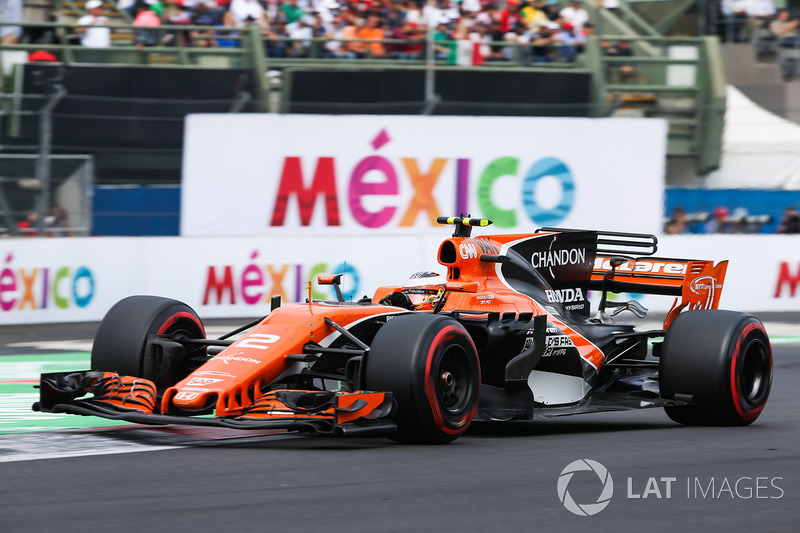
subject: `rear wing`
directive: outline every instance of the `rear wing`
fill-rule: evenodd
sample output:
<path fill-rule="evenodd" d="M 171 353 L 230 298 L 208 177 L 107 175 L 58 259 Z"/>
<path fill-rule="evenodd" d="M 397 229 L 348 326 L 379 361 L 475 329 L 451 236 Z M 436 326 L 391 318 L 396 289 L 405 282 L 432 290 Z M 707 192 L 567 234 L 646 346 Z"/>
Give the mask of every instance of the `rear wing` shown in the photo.
<path fill-rule="evenodd" d="M 677 296 L 664 322 L 665 330 L 683 309 L 717 309 L 728 264 L 727 260 L 714 265 L 713 261 L 648 257 L 644 258 L 631 258 L 597 254 L 591 276 L 590 289 L 610 291 L 616 293 L 623 292 Z"/>
<path fill-rule="evenodd" d="M 666 295 L 677 297 L 664 322 L 665 330 L 683 309 L 717 309 L 722 290 L 728 262 L 724 261 L 714 265 L 713 261 L 654 257 L 658 242 L 657 237 L 651 234 L 596 231 L 596 253 L 589 285 L 590 290 Z M 542 228 L 537 231 L 567 232 L 586 231 L 561 228 Z"/>

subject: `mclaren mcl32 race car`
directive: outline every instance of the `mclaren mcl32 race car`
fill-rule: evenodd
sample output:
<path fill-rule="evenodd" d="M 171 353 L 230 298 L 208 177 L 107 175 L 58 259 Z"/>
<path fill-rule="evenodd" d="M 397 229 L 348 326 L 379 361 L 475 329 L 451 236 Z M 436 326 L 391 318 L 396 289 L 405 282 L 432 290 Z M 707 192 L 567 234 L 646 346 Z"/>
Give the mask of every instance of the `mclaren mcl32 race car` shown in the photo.
<path fill-rule="evenodd" d="M 438 248 L 438 262 L 447 269 L 446 277 L 423 272 L 404 286 L 379 287 L 372 298 L 344 302 L 337 275 L 319 276 L 318 283 L 333 285 L 337 301 L 307 301 L 283 305 L 274 297 L 269 314 L 218 339 L 207 339 L 199 316 L 188 306 L 175 300 L 152 296 L 131 296 L 112 306 L 98 327 L 91 355 L 92 370 L 43 374 L 35 410 L 93 416 L 144 424 L 188 424 L 249 429 L 273 428 L 333 435 L 384 435 L 401 442 L 445 443 L 462 436 L 472 421 L 527 420 L 602 411 L 663 407 L 671 420 L 688 425 L 747 425 L 757 418 L 766 404 L 772 381 L 772 350 L 762 322 L 749 314 L 717 309 L 728 263 L 656 257 L 657 238 L 643 234 L 545 228 L 531 234 L 471 236 L 473 228 L 491 224 L 487 219 L 440 217 L 439 223 L 455 225 L 455 231 Z M 642 331 L 617 320 L 623 311 L 642 318 L 647 310 L 635 301 L 609 300 L 608 293 L 660 294 L 675 299 L 660 328 Z M 590 290 L 602 296 L 593 312 L 587 296 Z"/>

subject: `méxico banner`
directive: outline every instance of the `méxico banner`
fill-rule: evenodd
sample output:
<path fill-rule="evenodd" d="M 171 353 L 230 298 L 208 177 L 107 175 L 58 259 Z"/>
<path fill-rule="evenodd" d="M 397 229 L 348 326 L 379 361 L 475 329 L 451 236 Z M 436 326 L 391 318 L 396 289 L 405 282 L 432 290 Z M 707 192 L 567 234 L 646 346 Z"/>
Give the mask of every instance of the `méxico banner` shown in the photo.
<path fill-rule="evenodd" d="M 660 119 L 591 119 L 577 118 L 283 115 L 269 114 L 205 114 L 189 116 L 186 123 L 182 185 L 181 236 L 264 236 L 423 235 L 437 234 L 436 216 L 465 214 L 492 219 L 495 231 L 528 232 L 540 227 L 564 227 L 660 233 L 662 223 L 667 123 Z"/>
<path fill-rule="evenodd" d="M 198 238 L 168 237 L 140 238 L 129 237 L 21 238 L 0 239 L 0 325 L 30 323 L 98 321 L 116 301 L 134 294 L 149 294 L 179 299 L 194 308 L 202 318 L 257 317 L 267 314 L 272 296 L 280 296 L 283 302 L 302 302 L 309 296 L 314 299 L 336 299 L 332 288 L 314 283 L 318 274 L 344 274 L 342 290 L 347 301 L 373 295 L 380 285 L 402 285 L 414 272 L 428 269 L 445 275 L 446 269 L 436 261 L 438 245 L 453 229 L 442 226 L 438 235 L 381 237 L 364 235 L 337 239 L 322 237 L 258 237 Z M 660 237 L 658 256 L 730 261 L 719 307 L 750 312 L 800 310 L 800 236 L 778 235 L 685 235 Z M 613 299 L 636 299 L 656 316 L 668 310 L 674 298 L 654 295 L 609 295 Z M 593 291 L 587 295 L 595 312 L 601 293 Z M 637 319 L 627 313 L 617 318 L 624 324 Z M 474 235 L 490 233 L 487 229 L 476 228 Z"/>

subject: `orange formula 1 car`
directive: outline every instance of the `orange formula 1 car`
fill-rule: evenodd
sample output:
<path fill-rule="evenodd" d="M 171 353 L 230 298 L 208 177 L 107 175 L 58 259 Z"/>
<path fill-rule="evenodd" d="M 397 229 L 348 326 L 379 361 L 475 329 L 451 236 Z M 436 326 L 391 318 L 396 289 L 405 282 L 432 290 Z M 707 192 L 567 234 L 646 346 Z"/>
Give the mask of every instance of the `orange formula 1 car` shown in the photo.
<path fill-rule="evenodd" d="M 405 287 L 380 287 L 372 298 L 343 302 L 337 276 L 321 276 L 318 282 L 333 285 L 339 299 L 283 305 L 275 297 L 270 314 L 219 339 L 206 339 L 202 322 L 191 308 L 175 300 L 150 296 L 130 296 L 111 308 L 97 330 L 91 357 L 92 371 L 42 374 L 36 410 L 91 415 L 145 424 L 190 424 L 252 429 L 274 428 L 340 435 L 384 434 L 403 442 L 449 442 L 464 433 L 471 421 L 504 421 L 633 408 L 664 407 L 671 419 L 684 424 L 743 425 L 753 422 L 765 406 L 772 381 L 772 350 L 761 321 L 745 313 L 716 310 L 728 263 L 654 257 L 658 240 L 652 235 L 544 228 L 533 234 L 471 237 L 472 227 L 491 224 L 485 219 L 442 217 L 438 222 L 455 225 L 455 233 L 438 247 L 438 262 L 448 269 L 446 277 L 424 272 L 414 276 Z M 635 301 L 608 301 L 608 292 L 658 294 L 676 298 L 660 329 L 643 331 L 613 320 L 622 311 L 643 317 L 646 310 Z M 590 289 L 603 295 L 593 314 L 586 297 Z"/>

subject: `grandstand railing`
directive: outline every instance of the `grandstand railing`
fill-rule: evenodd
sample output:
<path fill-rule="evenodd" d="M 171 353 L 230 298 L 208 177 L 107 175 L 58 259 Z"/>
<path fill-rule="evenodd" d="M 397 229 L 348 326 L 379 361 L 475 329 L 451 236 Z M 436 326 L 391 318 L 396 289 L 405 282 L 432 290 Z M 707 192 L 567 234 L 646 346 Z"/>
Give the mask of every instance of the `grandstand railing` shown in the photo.
<path fill-rule="evenodd" d="M 51 51 L 65 64 L 88 63 L 181 67 L 238 68 L 254 69 L 258 110 L 267 111 L 270 92 L 275 88 L 264 74 L 271 69 L 285 70 L 294 68 L 435 69 L 477 68 L 510 71 L 520 70 L 588 72 L 592 74 L 593 99 L 591 103 L 592 116 L 624 116 L 663 117 L 669 121 L 668 153 L 672 156 L 696 157 L 698 170 L 703 173 L 719 166 L 725 102 L 725 74 L 717 37 L 674 38 L 655 36 L 590 36 L 574 62 L 534 62 L 531 53 L 531 45 L 507 42 L 488 43 L 491 48 L 506 50 L 507 58 L 501 61 L 487 61 L 480 67 L 458 66 L 441 57 L 429 63 L 424 59 L 426 42 L 389 40 L 356 40 L 366 44 L 381 43 L 385 45 L 409 44 L 424 47 L 417 60 L 370 57 L 368 46 L 365 57 L 354 59 L 323 57 L 321 51 L 328 39 L 270 39 L 262 35 L 255 24 L 243 29 L 221 27 L 164 25 L 146 30 L 157 32 L 160 43 L 163 36 L 192 31 L 194 46 L 152 46 L 139 48 L 133 45 L 134 33 L 143 29 L 129 25 L 112 24 L 112 46 L 108 48 L 86 48 L 80 45 L 74 24 L 40 23 L 28 25 L 52 27 L 58 41 L 51 44 L 0 44 L 0 67 L 7 71 L 9 66 L 1 64 L 17 51 L 16 62 L 24 62 L 26 53 L 37 50 Z M 308 57 L 268 57 L 270 45 L 278 41 L 288 46 L 307 42 Z M 618 57 L 605 54 L 604 42 L 630 41 L 632 56 Z M 622 73 L 621 65 L 632 65 L 635 74 Z M 220 40 L 229 46 L 213 46 Z"/>

